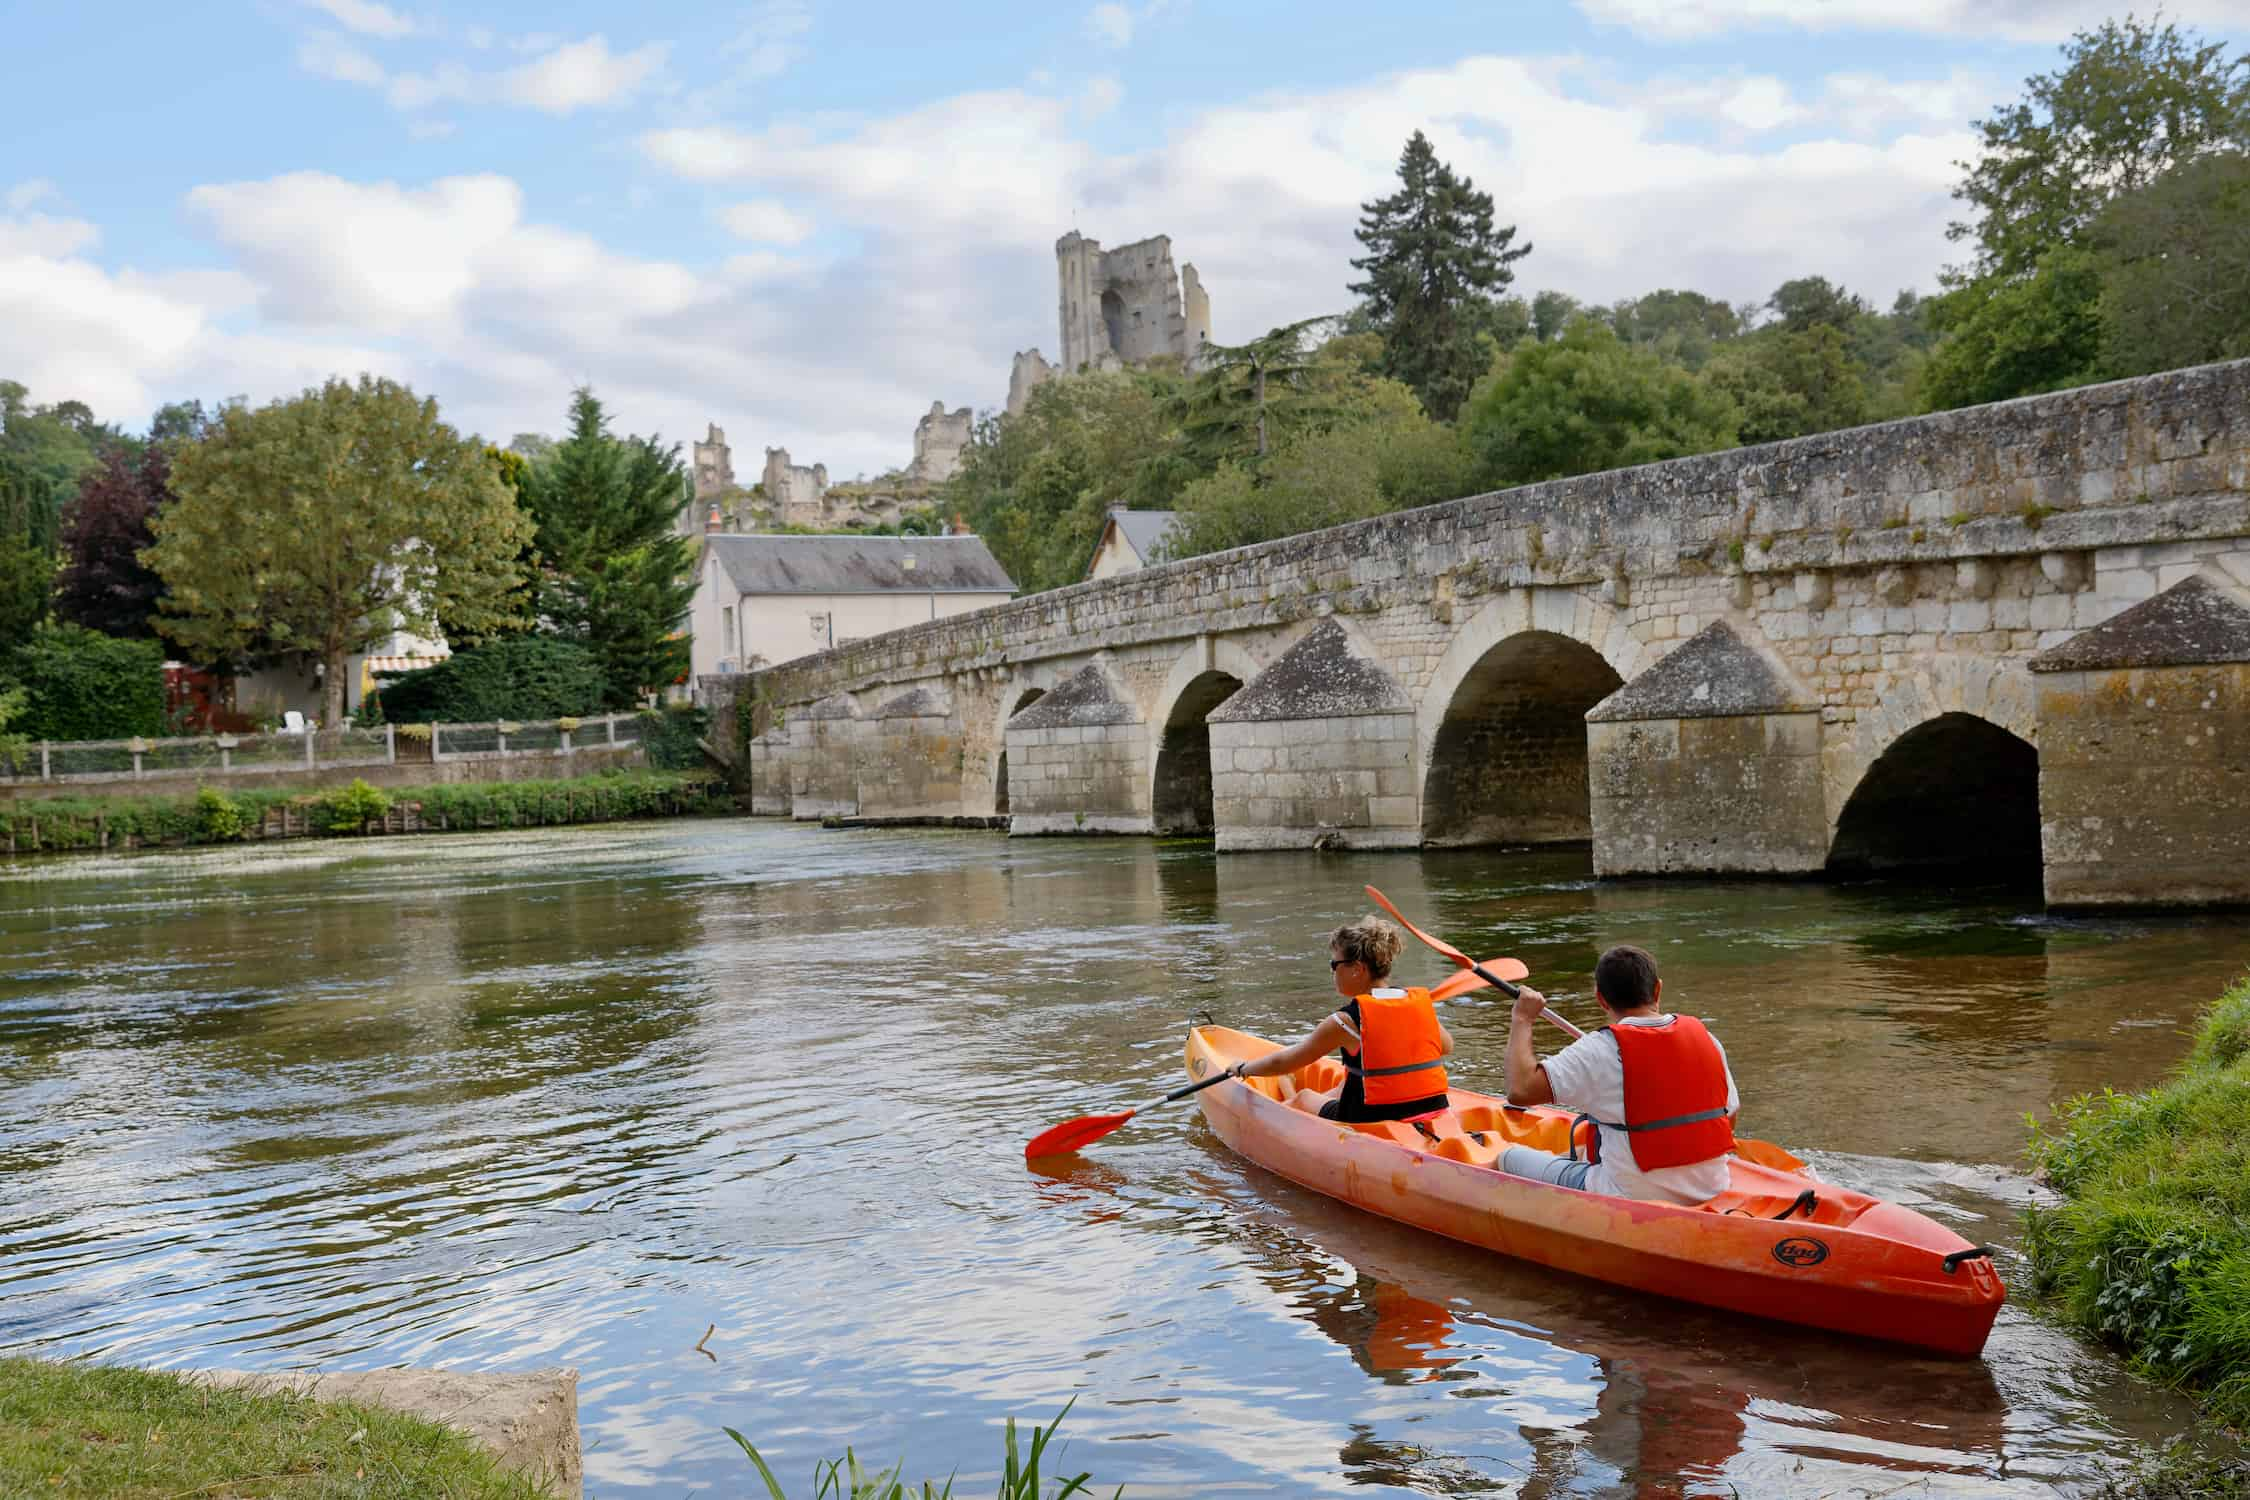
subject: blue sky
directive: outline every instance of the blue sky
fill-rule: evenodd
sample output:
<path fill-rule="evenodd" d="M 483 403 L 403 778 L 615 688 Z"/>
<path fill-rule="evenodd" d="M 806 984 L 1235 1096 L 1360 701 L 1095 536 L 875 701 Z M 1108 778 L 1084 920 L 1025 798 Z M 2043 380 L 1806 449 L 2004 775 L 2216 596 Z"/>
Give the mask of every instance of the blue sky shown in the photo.
<path fill-rule="evenodd" d="M 1519 283 L 1602 300 L 1670 285 L 1750 300 L 1792 274 L 1825 273 L 1878 300 L 1934 280 L 1968 121 L 2014 95 L 2071 31 L 2108 13 L 2094 0 L 1603 0 L 1404 6 L 1140 0 L 959 7 L 775 0 L 749 5 L 252 0 L 231 6 L 13 6 L 0 71 L 12 124 L 0 148 L 0 374 L 133 425 L 176 396 L 281 395 L 329 373 L 376 369 L 435 395 L 456 422 L 495 437 L 558 426 L 570 386 L 590 380 L 628 428 L 685 438 L 718 421 L 749 472 L 772 444 L 845 475 L 903 464 L 914 419 L 931 403 L 997 405 L 1014 349 L 1056 346 L 1051 242 L 1071 226 L 1111 243 L 1163 232 L 1203 276 L 1222 341 L 1343 305 L 1356 202 L 1381 191 L 1406 133 L 1424 127 L 1535 245 Z M 2170 15 L 2242 46 L 2250 0 L 2174 0 Z"/>

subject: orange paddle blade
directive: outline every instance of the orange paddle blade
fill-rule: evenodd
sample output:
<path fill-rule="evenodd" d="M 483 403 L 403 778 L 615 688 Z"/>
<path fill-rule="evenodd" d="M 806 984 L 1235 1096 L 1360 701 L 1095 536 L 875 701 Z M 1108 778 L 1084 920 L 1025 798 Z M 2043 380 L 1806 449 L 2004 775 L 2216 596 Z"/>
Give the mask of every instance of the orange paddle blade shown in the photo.
<path fill-rule="evenodd" d="M 1783 1148 L 1761 1140 L 1737 1137 L 1733 1154 L 1754 1163 L 1793 1173 L 1806 1173 L 1808 1169 L 1805 1162 Z"/>
<path fill-rule="evenodd" d="M 1116 1130 L 1133 1117 L 1138 1111 L 1128 1110 L 1122 1112 L 1078 1117 L 1043 1131 L 1026 1145 L 1025 1154 L 1027 1160 L 1069 1154 Z"/>
<path fill-rule="evenodd" d="M 1434 987 L 1431 992 L 1433 1002 L 1440 1003 L 1466 993 L 1488 986 L 1488 981 L 1472 969 L 1464 968 Z M 1481 966 L 1496 977 L 1512 982 L 1520 981 L 1528 977 L 1528 967 L 1519 960 L 1512 958 L 1495 958 L 1483 961 Z"/>
<path fill-rule="evenodd" d="M 1369 885 L 1364 888 L 1367 894 L 1385 911 L 1421 942 L 1449 958 L 1459 967 L 1466 969 L 1474 962 L 1462 951 L 1423 931 L 1402 915 L 1377 888 Z"/>

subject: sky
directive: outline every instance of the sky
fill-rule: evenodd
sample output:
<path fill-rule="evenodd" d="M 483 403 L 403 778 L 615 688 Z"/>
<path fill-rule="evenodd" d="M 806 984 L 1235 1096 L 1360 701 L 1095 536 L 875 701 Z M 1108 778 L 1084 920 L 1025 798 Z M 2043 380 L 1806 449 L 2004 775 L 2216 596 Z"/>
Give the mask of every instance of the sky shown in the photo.
<path fill-rule="evenodd" d="M 773 445 L 840 478 L 901 467 L 928 406 L 1000 406 L 1015 350 L 1059 354 L 1053 241 L 1071 228 L 1112 245 L 1163 232 L 1209 290 L 1219 342 L 1347 306 L 1358 204 L 1390 190 L 1401 145 L 1417 127 L 1518 226 L 1517 291 L 1553 288 L 1596 302 L 1672 286 L 1754 301 L 1791 276 L 1823 274 L 1883 306 L 1963 256 L 1944 236 L 1974 120 L 2015 97 L 2073 31 L 2114 13 L 2100 0 L 1515 0 L 1390 5 L 1314 0 L 1050 0 L 1029 4 L 517 0 L 228 0 L 210 5 L 0 2 L 0 93 L 11 105 L 0 152 L 0 375 L 138 430 L 163 401 L 282 397 L 332 376 L 374 371 L 435 397 L 449 421 L 494 440 L 561 429 L 571 389 L 590 383 L 623 430 L 685 441 L 721 425 L 747 484 Z M 2250 36 L 2250 0 L 2169 0 L 2166 16 L 2240 48 Z"/>

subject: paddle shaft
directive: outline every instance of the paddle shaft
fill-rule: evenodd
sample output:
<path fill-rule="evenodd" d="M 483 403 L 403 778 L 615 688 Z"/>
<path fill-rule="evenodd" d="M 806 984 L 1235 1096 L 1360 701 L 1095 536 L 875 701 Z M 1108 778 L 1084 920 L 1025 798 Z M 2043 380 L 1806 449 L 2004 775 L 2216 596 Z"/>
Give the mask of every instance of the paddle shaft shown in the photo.
<path fill-rule="evenodd" d="M 1223 1069 L 1212 1077 L 1185 1086 L 1165 1094 L 1158 1099 L 1141 1106 L 1130 1112 L 1135 1114 L 1162 1104 L 1179 1100 L 1224 1081 L 1232 1075 Z"/>
<path fill-rule="evenodd" d="M 1472 961 L 1468 966 L 1472 971 L 1513 999 L 1519 994 L 1520 987 L 1516 984 L 1497 977 L 1478 963 Z M 1541 1013 L 1542 1018 L 1548 1020 L 1575 1038 L 1583 1038 L 1583 1031 L 1551 1009 L 1543 1007 Z"/>

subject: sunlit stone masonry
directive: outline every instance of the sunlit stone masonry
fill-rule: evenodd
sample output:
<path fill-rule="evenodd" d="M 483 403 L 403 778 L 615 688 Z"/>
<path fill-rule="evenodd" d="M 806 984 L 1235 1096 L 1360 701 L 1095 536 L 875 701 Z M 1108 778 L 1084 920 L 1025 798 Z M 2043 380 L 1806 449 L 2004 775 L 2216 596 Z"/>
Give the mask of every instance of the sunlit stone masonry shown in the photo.
<path fill-rule="evenodd" d="M 2250 583 L 2250 362 L 2238 362 L 1489 494 L 1110 578 L 870 639 L 753 674 L 699 683 L 757 811 L 811 816 L 1003 817 L 1014 833 L 1210 833 L 1221 849 L 1587 843 L 1603 876 L 1986 870 L 2040 880 L 2057 907 L 2250 902 Z"/>

